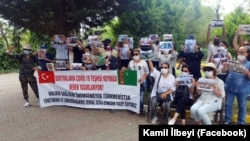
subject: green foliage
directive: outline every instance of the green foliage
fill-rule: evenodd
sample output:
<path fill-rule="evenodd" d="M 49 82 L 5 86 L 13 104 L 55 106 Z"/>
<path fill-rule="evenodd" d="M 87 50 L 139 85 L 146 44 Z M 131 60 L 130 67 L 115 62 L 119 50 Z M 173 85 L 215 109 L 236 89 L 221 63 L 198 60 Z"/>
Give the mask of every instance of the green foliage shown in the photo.
<path fill-rule="evenodd" d="M 54 34 L 66 34 L 66 35 L 70 32 L 74 32 L 78 33 L 81 25 L 85 25 L 86 28 L 93 27 L 101 26 L 105 22 L 111 20 L 115 15 L 119 14 L 119 8 L 131 1 L 117 0 L 102 0 L 104 1 L 96 0 L 84 0 L 86 1 L 78 0 L 0 0 L 0 12 L 3 18 L 8 20 L 16 26 L 25 28 L 37 33 L 47 34 L 51 36 Z"/>
<path fill-rule="evenodd" d="M 227 33 L 227 41 L 230 45 L 231 47 L 232 45 L 232 43 L 235 33 L 237 30 L 240 24 L 250 24 L 250 18 L 248 13 L 246 13 L 242 7 L 236 7 L 234 11 L 235 12 L 232 12 L 226 16 L 225 15 L 224 21 Z M 249 36 L 244 36 L 242 37 L 246 40 L 249 40 L 250 38 Z"/>
<path fill-rule="evenodd" d="M 1 68 L 0 66 L 0 73 L 6 73 L 12 71 L 16 71 L 18 69 L 19 65 L 18 61 L 16 60 L 10 59 L 7 54 L 8 53 L 5 53 L 1 52 L 0 55 L 0 60 L 4 60 L 5 61 L 1 61 L 0 64 Z"/>

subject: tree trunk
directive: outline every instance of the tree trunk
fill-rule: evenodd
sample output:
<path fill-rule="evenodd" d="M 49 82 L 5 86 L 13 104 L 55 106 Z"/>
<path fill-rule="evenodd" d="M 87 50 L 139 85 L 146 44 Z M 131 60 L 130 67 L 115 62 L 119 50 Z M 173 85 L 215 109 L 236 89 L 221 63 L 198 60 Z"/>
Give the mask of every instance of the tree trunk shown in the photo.
<path fill-rule="evenodd" d="M 9 43 L 5 33 L 4 34 L 4 30 L 2 24 L 0 22 L 0 31 L 3 39 L 4 39 L 7 49 L 9 49 Z"/>

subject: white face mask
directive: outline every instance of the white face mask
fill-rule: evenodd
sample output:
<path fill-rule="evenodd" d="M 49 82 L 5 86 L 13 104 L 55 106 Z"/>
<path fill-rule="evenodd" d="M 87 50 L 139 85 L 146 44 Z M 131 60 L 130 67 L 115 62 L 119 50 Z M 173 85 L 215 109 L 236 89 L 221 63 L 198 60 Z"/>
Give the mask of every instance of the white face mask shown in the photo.
<path fill-rule="evenodd" d="M 240 62 L 241 61 L 246 60 L 246 56 L 240 55 L 238 55 L 237 58 Z"/>
<path fill-rule="evenodd" d="M 188 72 L 182 72 L 182 75 L 188 75 Z"/>
<path fill-rule="evenodd" d="M 208 77 L 212 77 L 213 75 L 213 71 L 205 71 L 205 76 Z"/>
<path fill-rule="evenodd" d="M 139 56 L 137 55 L 138 56 L 133 56 L 134 61 L 135 60 L 139 60 Z"/>
<path fill-rule="evenodd" d="M 168 69 L 163 68 L 162 70 L 161 68 L 161 73 L 164 74 L 168 73 Z"/>
<path fill-rule="evenodd" d="M 31 53 L 30 52 L 29 50 L 23 50 L 23 53 L 27 55 Z"/>
<path fill-rule="evenodd" d="M 90 53 L 89 52 L 85 52 L 85 55 L 90 55 Z"/>
<path fill-rule="evenodd" d="M 128 48 L 129 47 L 128 44 L 124 44 L 123 46 L 124 48 Z"/>
<path fill-rule="evenodd" d="M 108 56 L 112 55 L 111 54 L 111 52 L 110 51 L 106 51 L 105 55 Z"/>

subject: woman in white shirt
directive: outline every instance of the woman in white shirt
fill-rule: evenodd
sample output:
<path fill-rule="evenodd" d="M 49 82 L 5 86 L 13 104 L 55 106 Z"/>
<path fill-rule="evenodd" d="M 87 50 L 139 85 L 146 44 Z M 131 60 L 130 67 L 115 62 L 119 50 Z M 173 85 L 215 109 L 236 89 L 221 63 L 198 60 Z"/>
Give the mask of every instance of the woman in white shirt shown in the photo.
<path fill-rule="evenodd" d="M 156 110 L 158 106 L 161 106 L 164 112 L 163 113 L 163 117 L 166 122 L 167 124 L 168 122 L 168 115 L 170 111 L 170 106 L 172 99 L 173 101 L 172 94 L 176 89 L 175 84 L 175 78 L 170 72 L 169 74 L 170 66 L 168 63 L 162 63 L 159 71 L 154 67 L 151 59 L 149 59 L 148 62 L 150 70 L 150 74 L 155 80 L 155 82 L 151 93 L 149 105 L 149 117 L 148 121 L 154 124 L 157 120 L 157 114 Z M 158 99 L 157 94 L 157 93 L 161 93 L 160 98 L 161 100 Z M 165 99 L 170 96 L 170 100 L 165 100 Z"/>
<path fill-rule="evenodd" d="M 198 99 L 196 101 L 191 107 L 190 110 L 191 116 L 200 126 L 202 123 L 206 125 L 211 125 L 212 123 L 210 118 L 208 114 L 210 113 L 218 110 L 221 109 L 222 101 L 223 97 L 225 96 L 224 83 L 222 80 L 217 77 L 217 72 L 216 65 L 213 63 L 207 63 L 203 68 L 203 70 L 205 73 L 206 82 L 211 81 L 213 81 L 212 86 L 208 88 L 207 85 L 209 83 L 206 83 L 206 86 L 202 84 L 200 80 L 202 79 L 202 78 L 198 80 L 197 84 L 196 82 L 197 92 L 201 94 L 200 95 Z"/>

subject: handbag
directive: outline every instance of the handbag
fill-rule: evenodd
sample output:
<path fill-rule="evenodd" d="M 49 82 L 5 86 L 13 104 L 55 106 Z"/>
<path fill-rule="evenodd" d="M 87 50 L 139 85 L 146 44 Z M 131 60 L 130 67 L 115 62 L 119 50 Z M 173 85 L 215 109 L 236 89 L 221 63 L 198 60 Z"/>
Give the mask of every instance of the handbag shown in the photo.
<path fill-rule="evenodd" d="M 189 87 L 186 85 L 178 85 L 176 88 L 175 92 L 174 95 L 175 93 L 174 98 L 174 103 L 178 103 L 179 100 L 184 97 L 189 97 Z"/>
<path fill-rule="evenodd" d="M 159 93 L 158 91 L 159 81 L 161 77 L 161 73 L 157 83 L 156 96 L 157 101 L 160 102 L 171 101 L 171 97 L 169 93 L 169 95 L 166 95 L 168 96 L 164 99 L 161 98 L 161 94 L 165 93 L 166 92 Z"/>

